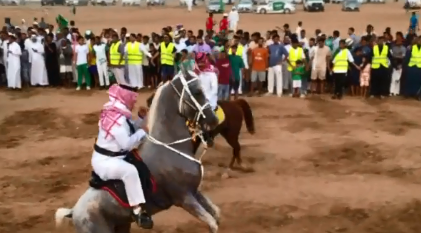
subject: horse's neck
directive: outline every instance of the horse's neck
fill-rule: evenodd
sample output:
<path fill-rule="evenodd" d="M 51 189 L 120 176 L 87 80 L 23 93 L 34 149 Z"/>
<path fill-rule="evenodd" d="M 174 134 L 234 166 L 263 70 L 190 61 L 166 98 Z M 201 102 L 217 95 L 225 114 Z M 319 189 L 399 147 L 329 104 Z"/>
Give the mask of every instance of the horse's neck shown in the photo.
<path fill-rule="evenodd" d="M 185 119 L 178 114 L 178 103 L 176 99 L 163 91 L 160 97 L 157 101 L 159 101 L 157 107 L 156 105 L 156 110 L 153 129 L 151 130 L 150 135 L 157 140 L 163 143 L 172 143 L 176 141 L 185 139 L 190 137 L 190 134 L 186 125 Z M 192 154 L 192 144 L 190 140 L 183 143 L 178 143 L 172 146 L 176 149 L 188 154 Z"/>

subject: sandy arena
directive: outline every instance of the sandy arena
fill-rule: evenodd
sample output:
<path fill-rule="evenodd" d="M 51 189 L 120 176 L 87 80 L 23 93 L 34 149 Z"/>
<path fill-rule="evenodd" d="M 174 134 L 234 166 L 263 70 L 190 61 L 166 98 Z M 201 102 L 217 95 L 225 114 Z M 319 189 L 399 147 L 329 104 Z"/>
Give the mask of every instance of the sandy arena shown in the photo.
<path fill-rule="evenodd" d="M 421 165 L 419 137 L 421 133 L 419 102 L 397 98 L 384 100 L 366 100 L 348 97 L 341 101 L 331 101 L 328 95 L 306 99 L 278 98 L 263 97 L 248 99 L 254 112 L 257 134 L 249 135 L 244 128 L 241 135 L 242 157 L 254 171 L 246 174 L 235 170 L 230 179 L 222 180 L 221 175 L 231 156 L 231 149 L 221 137 L 217 138 L 215 148 L 206 154 L 204 160 L 206 175 L 203 189 L 222 210 L 221 233 L 334 233 L 338 232 L 355 233 L 421 233 L 421 203 L 418 199 L 421 193 Z M 73 232 L 71 226 L 59 231 L 54 229 L 54 211 L 61 206 L 71 207 L 88 186 L 92 145 L 97 129 L 98 111 L 107 99 L 106 93 L 98 91 L 82 92 L 46 88 L 42 89 L 27 89 L 21 92 L 0 91 L 0 185 L 0 233 L 26 233 Z M 311 36 L 316 28 L 331 32 L 337 28 L 344 34 L 349 26 L 354 26 L 360 34 L 368 23 L 372 23 L 379 34 L 385 27 L 390 26 L 393 32 L 406 29 L 408 17 L 401 8 L 403 3 L 391 3 L 384 5 L 364 5 L 361 13 L 342 13 L 337 5 L 329 5 L 325 14 L 299 12 L 294 15 L 240 15 L 240 26 L 250 31 L 262 31 L 288 23 L 294 27 L 300 19 Z M 157 9 L 145 9 L 112 7 L 78 8 L 77 22 L 78 28 L 98 31 L 103 27 L 119 28 L 125 25 L 131 33 L 159 31 L 162 26 L 183 23 L 186 28 L 196 30 L 204 25 L 206 15 L 203 8 L 195 9 L 192 14 L 181 8 Z M 175 208 L 155 216 L 155 233 L 188 233 L 207 232 L 206 226 L 183 211 Z M 48 15 L 38 8 L 0 8 L 0 15 L 11 16 L 16 24 L 21 18 L 46 17 L 50 22 L 57 13 L 69 14 L 69 8 L 48 8 Z M 138 104 L 144 104 L 148 93 L 139 95 Z M 135 228 L 131 232 L 142 232 Z"/>

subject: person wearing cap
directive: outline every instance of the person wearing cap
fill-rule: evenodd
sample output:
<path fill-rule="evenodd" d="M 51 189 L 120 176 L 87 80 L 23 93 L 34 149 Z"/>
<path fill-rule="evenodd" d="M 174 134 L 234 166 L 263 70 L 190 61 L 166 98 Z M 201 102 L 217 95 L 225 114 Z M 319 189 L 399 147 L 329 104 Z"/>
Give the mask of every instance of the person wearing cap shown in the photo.
<path fill-rule="evenodd" d="M 229 14 L 225 13 L 224 12 L 223 17 L 220 22 L 219 25 L 219 30 L 222 31 L 227 32 L 228 30 L 229 23 L 228 19 L 228 15 Z"/>
<path fill-rule="evenodd" d="M 7 53 L 7 84 L 8 88 L 15 89 L 21 89 L 21 65 L 20 58 L 22 54 L 21 48 L 17 42 L 16 41 L 16 35 L 9 33 L 9 41 Z"/>
<path fill-rule="evenodd" d="M 373 46 L 372 52 L 369 57 L 372 62 L 371 69 L 370 90 L 370 94 L 373 98 L 374 96 L 382 98 L 389 95 L 390 87 L 390 68 L 389 70 L 390 61 L 393 61 L 392 53 L 390 52 L 390 48 L 384 42 L 384 36 L 379 36 L 377 42 L 377 44 Z"/>
<path fill-rule="evenodd" d="M 229 25 L 229 29 L 234 31 L 238 31 L 237 30 L 239 19 L 239 15 L 237 11 L 235 6 L 233 6 L 230 12 L 228 17 Z"/>
<path fill-rule="evenodd" d="M 118 84 L 126 84 L 124 73 L 124 67 L 126 63 L 124 57 L 124 45 L 121 40 L 120 41 L 117 33 L 113 33 L 109 52 L 109 66 L 111 69 L 115 77 Z"/>
<path fill-rule="evenodd" d="M 360 66 L 359 68 L 354 62 L 354 59 L 351 53 L 347 48 L 345 41 L 345 40 L 341 39 L 339 43 L 340 48 L 339 48 L 338 52 L 334 57 L 332 62 L 333 64 L 332 73 L 333 71 L 332 76 L 334 83 L 334 94 L 331 99 L 341 99 L 343 95 L 343 90 L 345 83 L 349 67 L 349 63 L 353 65 L 357 70 L 360 70 Z"/>
<path fill-rule="evenodd" d="M 163 39 L 165 40 L 159 44 L 158 52 L 154 55 L 153 59 L 154 59 L 159 56 L 160 56 L 161 60 L 161 77 L 163 82 L 166 82 L 172 80 L 175 71 L 174 68 L 174 61 L 176 50 L 174 43 L 171 43 L 172 39 L 168 34 L 164 34 Z"/>
<path fill-rule="evenodd" d="M 147 51 L 143 45 L 142 47 L 140 43 L 136 41 L 136 36 L 133 32 L 130 36 L 128 41 L 125 46 L 125 54 L 127 57 L 128 76 L 129 82 L 131 86 L 140 89 L 144 87 L 142 64 L 143 60 L 143 54 L 150 58 L 151 56 L 148 50 Z"/>
<path fill-rule="evenodd" d="M 125 156 L 143 140 L 147 135 L 148 130 L 144 123 L 147 112 L 147 108 L 141 107 L 137 113 L 138 117 L 135 122 L 132 118 L 132 111 L 136 103 L 137 97 L 136 88 L 124 85 L 115 85 L 111 86 L 108 92 L 109 96 L 109 101 L 103 106 L 99 123 L 99 131 L 95 143 L 92 155 L 91 164 L 95 173 L 104 181 L 111 180 L 121 180 L 124 184 L 125 189 L 128 201 L 132 209 L 132 215 L 137 225 L 145 229 L 150 229 L 154 226 L 151 216 L 147 211 L 145 204 L 146 201 L 137 169 L 131 164 L 124 160 Z"/>

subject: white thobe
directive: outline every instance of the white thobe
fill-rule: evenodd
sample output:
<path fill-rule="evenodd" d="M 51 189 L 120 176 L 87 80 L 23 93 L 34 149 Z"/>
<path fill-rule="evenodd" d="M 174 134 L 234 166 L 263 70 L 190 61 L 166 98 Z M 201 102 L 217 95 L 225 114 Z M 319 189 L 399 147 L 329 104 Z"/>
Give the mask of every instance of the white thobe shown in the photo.
<path fill-rule="evenodd" d="M 239 20 L 239 15 L 237 11 L 231 11 L 229 14 L 228 18 L 229 24 L 229 29 L 234 31 L 234 33 L 237 29 Z"/>
<path fill-rule="evenodd" d="M 215 72 L 203 72 L 199 75 L 201 86 L 206 98 L 213 110 L 215 110 L 217 106 L 218 94 L 218 78 Z"/>
<path fill-rule="evenodd" d="M 139 88 L 143 88 L 144 87 L 143 82 L 143 74 L 142 63 L 138 64 L 128 64 L 128 70 L 129 80 L 130 86 Z M 142 42 L 139 47 L 139 51 L 141 55 L 146 54 L 146 56 L 151 57 L 153 57 L 151 55 Z M 132 43 L 128 42 L 124 49 L 125 49 L 125 53 L 126 57 L 128 55 L 128 51 L 127 46 L 134 46 L 134 43 Z"/>
<path fill-rule="evenodd" d="M 8 46 L 7 57 L 7 76 L 8 88 L 13 88 L 13 89 L 17 88 L 21 89 L 21 66 L 20 57 L 22 53 L 21 49 L 18 43 L 14 42 L 13 42 Z"/>
<path fill-rule="evenodd" d="M 102 180 L 122 180 L 125 188 L 129 204 L 133 207 L 139 204 L 145 203 L 145 199 L 142 187 L 137 170 L 133 165 L 123 160 L 125 156 L 110 157 L 94 151 L 92 157 L 91 163 L 94 171 Z M 146 136 L 146 132 L 142 129 L 138 129 L 134 134 L 130 135 L 130 129 L 125 116 L 121 116 L 111 128 L 110 130 L 111 136 L 100 127 L 97 138 L 96 145 L 102 148 L 112 152 L 130 151 L 134 148 L 138 146 L 142 139 Z M 134 126 L 139 128 L 143 121 L 140 118 L 134 122 Z M 117 101 L 115 106 L 119 108 L 124 108 L 129 111 L 124 105 Z"/>
<path fill-rule="evenodd" d="M 189 12 L 193 11 L 192 10 L 193 2 L 193 0 L 186 0 L 184 1 L 187 6 Z"/>
<path fill-rule="evenodd" d="M 31 73 L 30 74 L 31 85 L 39 85 L 44 86 L 49 85 L 46 67 L 44 55 L 45 54 L 44 47 L 40 42 L 32 43 L 32 45 L 30 51 Z"/>

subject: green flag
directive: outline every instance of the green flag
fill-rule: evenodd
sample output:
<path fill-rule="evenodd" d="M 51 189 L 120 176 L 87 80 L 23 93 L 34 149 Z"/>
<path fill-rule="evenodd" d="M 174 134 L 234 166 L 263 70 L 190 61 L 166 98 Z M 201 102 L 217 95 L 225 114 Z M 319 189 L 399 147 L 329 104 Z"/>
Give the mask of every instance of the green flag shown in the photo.
<path fill-rule="evenodd" d="M 58 26 L 58 30 L 61 31 L 64 27 L 68 27 L 68 20 L 61 15 L 59 14 L 56 18 L 56 22 Z"/>

